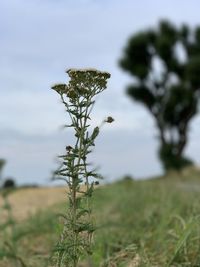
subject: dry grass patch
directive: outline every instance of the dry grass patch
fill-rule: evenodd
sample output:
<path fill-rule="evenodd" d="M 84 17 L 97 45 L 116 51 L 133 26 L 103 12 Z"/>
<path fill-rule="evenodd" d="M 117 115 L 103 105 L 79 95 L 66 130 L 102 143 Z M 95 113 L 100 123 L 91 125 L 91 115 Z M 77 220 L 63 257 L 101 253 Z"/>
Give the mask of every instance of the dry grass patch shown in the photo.
<path fill-rule="evenodd" d="M 13 216 L 14 216 L 16 220 L 20 221 L 25 219 L 29 216 L 34 214 L 38 211 L 45 209 L 57 203 L 61 203 L 66 196 L 66 188 L 62 187 L 43 187 L 41 188 L 32 188 L 20 189 L 15 191 L 11 194 L 10 195 L 8 199 L 12 207 Z M 2 206 L 3 202 L 2 198 L 0 196 L 0 206 Z"/>

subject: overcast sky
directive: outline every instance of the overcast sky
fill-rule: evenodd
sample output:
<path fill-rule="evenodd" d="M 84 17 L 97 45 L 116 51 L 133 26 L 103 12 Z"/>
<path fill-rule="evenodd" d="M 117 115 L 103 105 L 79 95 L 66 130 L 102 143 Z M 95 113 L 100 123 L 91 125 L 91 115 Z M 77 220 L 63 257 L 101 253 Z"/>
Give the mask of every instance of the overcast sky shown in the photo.
<path fill-rule="evenodd" d="M 3 176 L 11 176 L 16 178 L 18 183 L 46 183 L 52 170 L 56 168 L 56 156 L 64 151 L 65 146 L 71 142 L 71 134 L 61 130 L 61 126 L 66 123 L 67 116 L 57 94 L 49 88 L 53 83 L 67 81 L 66 69 L 72 67 L 92 67 L 110 72 L 112 76 L 108 84 L 108 88 L 98 99 L 93 115 L 94 120 L 93 125 L 98 124 L 108 115 L 112 115 L 115 119 L 115 123 L 105 127 L 98 140 L 92 160 L 99 168 L 108 181 L 129 173 L 137 178 L 143 178 L 162 173 L 161 166 L 157 158 L 157 133 L 152 119 L 142 106 L 131 101 L 125 94 L 125 86 L 131 82 L 131 78 L 118 67 L 118 61 L 128 38 L 132 34 L 147 27 L 155 25 L 163 17 L 171 20 L 178 25 L 185 22 L 193 26 L 200 24 L 199 10 L 200 4 L 198 0 L 185 1 L 181 0 L 142 0 L 138 1 L 134 0 L 0 0 L 0 125 L 0 157 L 7 159 L 8 162 Z M 190 140 L 186 153 L 194 159 L 196 163 L 200 165 L 200 146 L 198 140 L 200 133 L 200 120 L 198 116 L 191 125 Z"/>

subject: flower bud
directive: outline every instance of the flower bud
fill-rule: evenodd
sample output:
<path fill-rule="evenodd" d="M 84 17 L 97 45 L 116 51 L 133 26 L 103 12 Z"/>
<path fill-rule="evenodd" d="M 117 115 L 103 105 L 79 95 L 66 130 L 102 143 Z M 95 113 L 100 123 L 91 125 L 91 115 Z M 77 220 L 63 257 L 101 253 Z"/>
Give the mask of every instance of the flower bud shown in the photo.
<path fill-rule="evenodd" d="M 115 120 L 110 116 L 108 116 L 106 120 L 105 121 L 105 122 L 110 123 L 111 123 Z"/>
<path fill-rule="evenodd" d="M 69 152 L 73 149 L 70 145 L 68 146 L 66 146 L 66 150 Z"/>

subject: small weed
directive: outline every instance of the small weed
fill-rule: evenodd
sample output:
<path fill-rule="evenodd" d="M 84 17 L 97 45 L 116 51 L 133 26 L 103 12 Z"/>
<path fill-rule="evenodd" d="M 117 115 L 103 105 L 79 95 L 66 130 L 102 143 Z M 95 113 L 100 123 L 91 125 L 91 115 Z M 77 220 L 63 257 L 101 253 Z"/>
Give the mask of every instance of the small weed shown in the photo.
<path fill-rule="evenodd" d="M 5 219 L 1 217 L 2 221 L 3 220 L 0 224 L 0 236 L 3 241 L 4 242 L 0 242 L 0 260 L 3 259 L 9 259 L 13 264 L 13 266 L 16 266 L 27 267 L 24 260 L 20 254 L 18 250 L 17 242 L 18 240 L 21 236 L 17 234 L 16 227 L 16 222 L 13 216 L 12 211 L 12 207 L 9 202 L 8 197 L 12 192 L 14 190 L 10 189 L 1 189 L 1 194 L 3 201 L 3 205 L 1 209 L 2 214 L 5 213 Z"/>

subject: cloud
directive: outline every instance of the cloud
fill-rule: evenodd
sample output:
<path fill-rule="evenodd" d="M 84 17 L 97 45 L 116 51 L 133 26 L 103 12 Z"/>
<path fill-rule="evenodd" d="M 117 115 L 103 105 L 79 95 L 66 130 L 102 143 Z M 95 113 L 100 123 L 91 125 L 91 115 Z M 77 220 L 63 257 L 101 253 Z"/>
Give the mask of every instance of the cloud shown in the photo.
<path fill-rule="evenodd" d="M 1 155 L 8 158 L 7 172 L 25 179 L 34 179 L 34 177 L 48 177 L 51 168 L 52 158 L 65 142 L 65 138 L 61 139 L 55 133 L 60 126 L 66 122 L 66 115 L 57 95 L 50 88 L 52 83 L 68 81 L 65 69 L 71 67 L 93 67 L 108 71 L 112 74 L 107 90 L 98 98 L 93 117 L 93 125 L 97 124 L 108 115 L 112 115 L 115 119 L 115 123 L 111 126 L 113 133 L 109 133 L 105 143 L 100 143 L 101 150 L 96 158 L 102 165 L 103 171 L 111 177 L 123 175 L 122 173 L 130 172 L 139 177 L 160 172 L 160 166 L 156 158 L 156 147 L 154 123 L 152 119 L 143 107 L 129 100 L 125 94 L 125 87 L 133 79 L 120 70 L 117 64 L 127 40 L 130 35 L 139 30 L 155 25 L 159 19 L 164 17 L 172 20 L 177 24 L 185 21 L 192 25 L 199 23 L 199 4 L 198 0 L 185 1 L 177 0 L 172 2 L 155 0 L 150 1 L 114 0 L 80 0 L 74 1 L 56 0 L 2 0 L 0 4 L 0 34 L 1 38 L 0 49 L 0 107 L 2 116 L 0 116 L 1 134 Z M 199 128 L 198 120 L 193 122 L 191 135 L 192 140 L 188 147 L 188 153 L 198 160 L 199 155 L 197 151 Z M 48 157 L 48 162 L 42 160 Z M 144 161 L 146 168 L 142 166 Z"/>
<path fill-rule="evenodd" d="M 44 184 L 48 182 L 51 175 L 51 171 L 55 170 L 57 166 L 56 159 L 57 155 L 65 153 L 65 149 L 66 145 L 73 145 L 73 136 L 72 132 L 66 131 L 59 131 L 46 135 L 29 135 L 14 131 L 8 130 L 1 132 L 0 139 L 1 152 L 8 161 L 5 172 L 5 176 L 14 176 L 19 184 L 36 182 L 40 184 Z M 161 171 L 159 164 L 157 162 L 156 155 L 153 148 L 155 147 L 156 142 L 145 133 L 139 134 L 136 132 L 120 130 L 112 130 L 107 127 L 101 133 L 97 140 L 93 155 L 89 159 L 95 166 L 100 167 L 100 171 L 105 177 L 107 182 L 116 178 L 120 178 L 125 174 L 130 174 L 137 178 L 148 176 L 150 170 L 151 174 L 158 174 L 158 169 Z M 150 168 L 144 168 L 147 164 Z"/>

